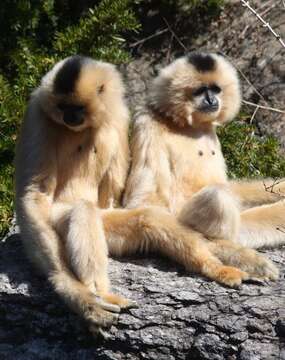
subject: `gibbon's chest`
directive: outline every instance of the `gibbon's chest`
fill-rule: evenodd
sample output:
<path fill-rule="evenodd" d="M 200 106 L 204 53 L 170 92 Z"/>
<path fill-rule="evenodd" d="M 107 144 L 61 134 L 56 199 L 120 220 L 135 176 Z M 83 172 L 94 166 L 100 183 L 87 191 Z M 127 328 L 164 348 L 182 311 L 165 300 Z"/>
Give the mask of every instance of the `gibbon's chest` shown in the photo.
<path fill-rule="evenodd" d="M 171 171 L 172 196 L 177 197 L 176 202 L 182 202 L 204 187 L 209 185 L 223 183 L 227 182 L 226 168 L 219 141 L 215 133 L 211 131 L 206 132 L 196 132 L 185 135 L 177 134 L 166 134 L 166 141 L 169 159 L 170 173 Z"/>
<path fill-rule="evenodd" d="M 56 166 L 57 172 L 56 177 L 57 181 L 56 192 L 56 197 L 65 201 L 74 200 L 80 198 L 85 198 L 92 201 L 97 201 L 97 190 L 99 181 L 98 176 L 100 164 L 98 163 L 97 158 L 98 157 L 96 143 L 96 137 L 92 133 L 84 132 L 83 134 L 79 133 L 69 134 L 58 139 L 55 145 L 56 161 Z"/>

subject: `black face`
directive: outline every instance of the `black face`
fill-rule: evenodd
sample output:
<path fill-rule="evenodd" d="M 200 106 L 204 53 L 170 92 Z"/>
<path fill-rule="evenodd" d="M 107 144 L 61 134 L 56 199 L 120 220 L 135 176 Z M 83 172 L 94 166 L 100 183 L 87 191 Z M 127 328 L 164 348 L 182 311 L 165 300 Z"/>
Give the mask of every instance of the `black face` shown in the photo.
<path fill-rule="evenodd" d="M 204 85 L 196 89 L 192 92 L 192 95 L 195 99 L 195 97 L 199 97 L 199 101 L 198 110 L 202 112 L 214 112 L 218 110 L 219 108 L 219 101 L 216 95 L 221 92 L 221 88 L 215 84 L 211 84 L 213 85 Z"/>
<path fill-rule="evenodd" d="M 57 105 L 59 109 L 63 114 L 63 119 L 64 123 L 70 126 L 74 127 L 83 124 L 85 115 L 85 110 L 84 106 L 80 105 L 68 104 L 61 103 Z"/>

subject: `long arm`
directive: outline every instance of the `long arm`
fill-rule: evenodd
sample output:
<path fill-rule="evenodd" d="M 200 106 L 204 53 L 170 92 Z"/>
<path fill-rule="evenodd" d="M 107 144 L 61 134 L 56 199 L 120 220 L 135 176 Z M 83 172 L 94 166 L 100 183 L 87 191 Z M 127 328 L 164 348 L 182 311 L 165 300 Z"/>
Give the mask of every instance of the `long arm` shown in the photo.
<path fill-rule="evenodd" d="M 104 131 L 100 132 L 100 136 L 97 140 L 99 143 L 100 152 L 97 157 L 99 162 L 104 163 L 104 174 L 99 184 L 98 194 L 99 204 L 100 208 L 106 208 L 113 205 L 115 207 L 120 205 L 122 194 L 124 190 L 129 167 L 129 155 L 128 136 L 127 121 L 122 129 L 106 129 L 108 133 L 108 137 L 104 135 Z M 110 156 L 107 162 L 104 158 L 109 153 Z M 106 138 L 110 140 L 106 142 Z"/>
<path fill-rule="evenodd" d="M 131 208 L 148 205 L 157 205 L 169 208 L 170 188 L 170 172 L 168 159 L 166 153 L 165 146 L 158 131 L 157 125 L 147 114 L 143 114 L 135 120 L 133 129 L 131 147 L 132 163 L 130 173 L 127 182 L 123 202 L 124 207 Z"/>

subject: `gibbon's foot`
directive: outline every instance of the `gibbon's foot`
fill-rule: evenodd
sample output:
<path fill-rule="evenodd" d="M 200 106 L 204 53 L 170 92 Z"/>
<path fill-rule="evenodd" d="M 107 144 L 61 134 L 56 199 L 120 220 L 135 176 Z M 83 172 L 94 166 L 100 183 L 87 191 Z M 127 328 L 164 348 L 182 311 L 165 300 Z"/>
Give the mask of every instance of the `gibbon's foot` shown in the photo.
<path fill-rule="evenodd" d="M 245 265 L 240 267 L 244 270 L 247 271 L 251 279 L 267 280 L 271 280 L 273 281 L 278 279 L 279 275 L 279 271 L 277 267 L 273 264 L 271 260 L 267 259 L 266 257 L 262 255 L 257 253 L 254 251 L 254 255 L 252 261 L 249 262 L 244 264 Z"/>
<path fill-rule="evenodd" d="M 83 313 L 83 318 L 87 325 L 90 332 L 96 337 L 101 336 L 105 339 L 107 339 L 108 335 L 102 328 L 110 328 L 113 324 L 117 323 L 118 317 L 119 315 L 116 313 L 121 310 L 118 306 L 111 304 L 105 303 L 102 299 L 98 300 L 97 299 L 93 302 L 89 302 L 86 308 Z"/>
<path fill-rule="evenodd" d="M 119 308 L 119 312 L 120 310 L 121 309 L 127 309 L 131 308 L 136 307 L 138 306 L 136 302 L 128 299 L 116 294 L 110 293 L 106 294 L 102 294 L 101 297 L 105 303 L 106 304 L 107 303 L 111 306 L 115 306 Z"/>
<path fill-rule="evenodd" d="M 211 252 L 225 265 L 234 266 L 239 269 L 248 273 L 249 277 L 249 280 L 277 280 L 279 271 L 276 266 L 268 259 L 263 255 L 257 252 L 256 250 L 247 248 L 233 242 L 225 240 L 220 240 L 213 242 L 209 243 L 208 246 Z"/>
<path fill-rule="evenodd" d="M 220 283 L 222 284 L 233 288 L 237 288 L 241 285 L 242 281 L 247 280 L 249 277 L 248 273 L 245 272 L 237 268 L 229 266 L 221 266 L 221 267 L 217 273 L 216 276 L 215 280 Z"/>

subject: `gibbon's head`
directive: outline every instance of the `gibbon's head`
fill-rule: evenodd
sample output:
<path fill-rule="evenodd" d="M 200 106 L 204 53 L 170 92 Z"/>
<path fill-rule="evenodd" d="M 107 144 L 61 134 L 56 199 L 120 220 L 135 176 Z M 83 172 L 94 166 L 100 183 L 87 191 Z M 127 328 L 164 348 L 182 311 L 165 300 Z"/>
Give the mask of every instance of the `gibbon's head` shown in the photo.
<path fill-rule="evenodd" d="M 107 120 L 115 109 L 121 109 L 124 95 L 124 87 L 120 75 L 113 65 L 106 63 L 94 60 L 90 58 L 76 55 L 65 59 L 56 64 L 43 78 L 40 86 L 33 95 L 39 99 L 41 108 L 50 119 L 75 131 L 80 131 L 88 127 L 99 127 L 103 121 Z"/>
<path fill-rule="evenodd" d="M 202 123 L 209 123 L 222 124 L 232 119 L 237 113 L 240 107 L 241 101 L 241 95 L 238 76 L 234 68 L 223 56 L 214 53 L 192 52 L 187 55 L 178 59 L 168 66 L 163 69 L 153 83 L 148 100 L 148 104 L 152 110 L 159 113 L 162 117 L 166 117 L 180 126 L 185 126 L 189 125 L 198 126 Z"/>

